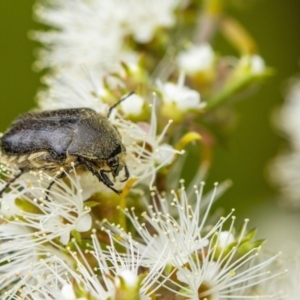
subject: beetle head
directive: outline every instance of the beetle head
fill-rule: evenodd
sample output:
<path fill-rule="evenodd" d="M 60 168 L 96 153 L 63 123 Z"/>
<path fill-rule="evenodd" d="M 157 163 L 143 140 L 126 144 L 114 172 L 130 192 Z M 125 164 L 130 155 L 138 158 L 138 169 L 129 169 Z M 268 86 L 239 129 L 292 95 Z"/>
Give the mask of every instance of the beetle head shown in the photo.
<path fill-rule="evenodd" d="M 115 177 L 118 176 L 118 175 L 120 171 L 123 167 L 123 166 L 120 167 L 119 161 L 119 157 L 117 156 L 112 156 L 114 157 L 110 157 L 107 161 L 107 164 L 111 171 L 113 176 Z"/>
<path fill-rule="evenodd" d="M 110 156 L 107 160 L 107 165 L 110 169 L 114 178 L 118 176 L 120 171 L 125 167 L 125 180 L 121 180 L 124 181 L 125 181 L 128 179 L 129 175 L 127 167 L 125 163 L 126 151 L 125 147 L 121 144 L 122 145 L 118 145 L 116 149 L 112 152 Z"/>

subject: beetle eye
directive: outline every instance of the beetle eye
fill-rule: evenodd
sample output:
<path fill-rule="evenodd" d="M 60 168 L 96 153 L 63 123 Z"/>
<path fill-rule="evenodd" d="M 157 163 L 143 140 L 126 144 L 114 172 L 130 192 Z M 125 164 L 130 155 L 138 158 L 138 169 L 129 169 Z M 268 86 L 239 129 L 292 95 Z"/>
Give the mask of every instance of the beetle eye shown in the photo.
<path fill-rule="evenodd" d="M 111 157 L 107 160 L 107 164 L 111 167 L 115 167 L 114 166 L 118 165 L 118 161 L 116 157 Z"/>
<path fill-rule="evenodd" d="M 122 149 L 121 150 L 121 145 L 119 145 L 114 149 L 116 150 L 112 151 L 112 153 L 110 155 L 111 158 L 121 153 Z"/>

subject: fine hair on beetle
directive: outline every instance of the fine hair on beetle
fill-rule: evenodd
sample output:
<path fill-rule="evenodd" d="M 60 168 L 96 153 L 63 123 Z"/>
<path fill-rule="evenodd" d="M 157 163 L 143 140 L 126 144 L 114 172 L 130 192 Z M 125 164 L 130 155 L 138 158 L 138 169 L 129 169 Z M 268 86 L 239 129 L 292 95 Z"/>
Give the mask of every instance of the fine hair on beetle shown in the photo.
<path fill-rule="evenodd" d="M 116 189 L 108 174 L 111 174 L 115 178 L 119 176 L 120 171 L 124 170 L 124 176 L 121 182 L 127 181 L 130 175 L 126 162 L 126 148 L 122 143 L 122 139 L 118 129 L 108 120 L 114 108 L 133 94 L 135 92 L 131 92 L 110 107 L 106 116 L 99 113 L 90 108 L 73 108 L 29 113 L 22 115 L 15 120 L 10 127 L 0 138 L 1 158 L 5 164 L 19 170 L 19 173 L 4 185 L 0 192 L 0 198 L 4 191 L 23 174 L 32 171 L 43 171 L 48 174 L 53 175 L 57 179 L 65 177 L 67 173 L 71 172 L 74 167 L 91 172 L 101 182 L 114 192 L 118 194 L 122 193 Z M 49 184 L 46 190 L 46 199 L 48 199 L 48 193 L 55 181 L 53 179 Z M 63 168 L 64 172 L 60 172 Z"/>

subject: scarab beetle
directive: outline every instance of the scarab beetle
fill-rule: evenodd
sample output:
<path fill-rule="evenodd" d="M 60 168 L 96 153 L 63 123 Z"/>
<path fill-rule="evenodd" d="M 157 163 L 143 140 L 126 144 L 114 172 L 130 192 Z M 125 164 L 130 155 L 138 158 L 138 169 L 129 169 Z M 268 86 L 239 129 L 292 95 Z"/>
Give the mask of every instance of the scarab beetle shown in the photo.
<path fill-rule="evenodd" d="M 120 192 L 114 188 L 114 184 L 106 174 L 111 173 L 114 178 L 118 176 L 121 170 L 124 169 L 124 179 L 121 181 L 126 181 L 129 177 L 129 172 L 126 163 L 126 149 L 122 143 L 121 136 L 116 127 L 112 125 L 108 118 L 113 108 L 132 94 L 127 95 L 110 108 L 107 116 L 98 113 L 92 109 L 88 108 L 76 108 L 47 111 L 35 113 L 28 113 L 17 118 L 0 139 L 0 147 L 3 160 L 20 171 L 17 175 L 0 190 L 0 195 L 18 178 L 23 174 L 32 170 L 42 170 L 50 174 L 55 174 L 63 167 L 68 174 L 73 168 L 73 166 L 82 168 L 89 171 L 114 192 L 120 195 Z M 47 191 L 51 188 L 55 181 L 52 181 L 49 185 Z M 60 172 L 60 178 L 64 177 L 66 173 Z"/>

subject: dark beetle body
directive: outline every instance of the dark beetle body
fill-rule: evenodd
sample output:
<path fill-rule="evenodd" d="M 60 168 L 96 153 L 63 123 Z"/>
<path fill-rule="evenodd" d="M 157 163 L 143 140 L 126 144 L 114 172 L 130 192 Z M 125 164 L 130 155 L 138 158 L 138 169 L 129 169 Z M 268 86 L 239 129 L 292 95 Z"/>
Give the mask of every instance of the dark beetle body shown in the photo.
<path fill-rule="evenodd" d="M 125 168 L 126 181 L 129 175 L 125 162 L 126 154 L 126 150 L 121 140 L 121 136 L 117 129 L 112 125 L 106 116 L 97 113 L 93 110 L 88 108 L 75 108 L 73 109 L 65 109 L 53 111 L 46 111 L 38 113 L 29 113 L 19 117 L 2 137 L 0 141 L 0 145 L 3 159 L 10 165 L 18 168 L 22 174 L 31 170 L 42 170 L 54 175 L 63 167 L 66 171 L 71 170 L 72 163 L 85 169 L 93 173 L 102 182 L 115 192 L 120 193 L 113 188 L 113 184 L 105 173 L 112 173 L 113 177 L 117 177 L 121 169 Z M 4 189 L 0 191 L 0 196 L 3 191 Z"/>

